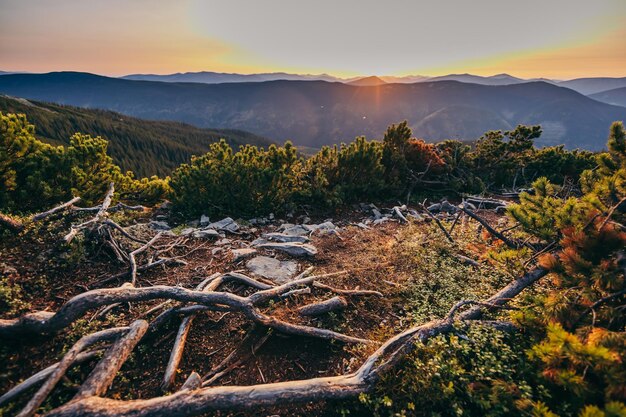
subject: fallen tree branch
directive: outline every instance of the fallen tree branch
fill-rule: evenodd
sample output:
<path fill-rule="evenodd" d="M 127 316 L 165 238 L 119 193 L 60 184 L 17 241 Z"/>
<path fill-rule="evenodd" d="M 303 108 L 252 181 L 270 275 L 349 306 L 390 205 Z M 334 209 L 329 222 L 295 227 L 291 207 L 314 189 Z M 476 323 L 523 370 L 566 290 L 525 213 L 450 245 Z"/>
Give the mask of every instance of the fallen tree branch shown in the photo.
<path fill-rule="evenodd" d="M 437 225 L 443 232 L 446 237 L 450 242 L 454 243 L 454 240 L 450 234 L 445 228 L 442 224 L 440 220 L 423 204 L 421 204 L 422 209 L 423 209 L 430 218 L 434 220 Z"/>
<path fill-rule="evenodd" d="M 67 202 L 57 206 L 47 211 L 33 215 L 32 218 L 33 221 L 40 221 L 53 214 L 64 210 L 72 207 L 76 202 L 80 201 L 80 197 L 75 197 Z"/>
<path fill-rule="evenodd" d="M 374 296 L 383 297 L 382 293 L 378 291 L 368 290 L 351 290 L 335 288 L 325 284 L 318 282 L 314 282 L 312 285 L 315 287 L 327 290 L 334 293 L 351 296 Z"/>
<path fill-rule="evenodd" d="M 470 210 L 463 206 L 460 208 L 463 212 L 473 219 L 477 221 L 491 234 L 499 239 L 504 243 L 511 248 L 516 249 L 520 249 L 521 245 L 509 239 L 501 233 L 497 231 L 485 220 Z"/>
<path fill-rule="evenodd" d="M 309 316 L 315 316 L 324 314 L 333 311 L 342 310 L 347 307 L 347 301 L 342 297 L 337 296 L 320 302 L 309 304 L 299 308 L 298 311 L 300 315 Z"/>
<path fill-rule="evenodd" d="M 126 334 L 122 337 L 107 350 L 104 356 L 96 366 L 87 379 L 81 386 L 77 394 L 75 395 L 74 400 L 94 396 L 104 395 L 112 383 L 117 373 L 128 357 L 134 348 L 144 335 L 148 327 L 148 323 L 143 320 L 137 320 L 130 325 Z"/>
<path fill-rule="evenodd" d="M 83 337 L 69 350 L 51 373 L 43 385 L 20 412 L 16 417 L 30 417 L 34 415 L 36 411 L 50 393 L 72 364 L 75 363 L 77 357 L 81 351 L 99 342 L 105 341 L 109 341 L 120 336 L 124 332 L 128 331 L 129 328 L 113 328 L 91 334 Z"/>
<path fill-rule="evenodd" d="M 149 241 L 145 244 L 139 248 L 129 253 L 130 270 L 131 278 L 131 285 L 136 285 L 137 271 L 136 256 L 150 248 L 161 236 L 163 232 L 159 232 Z"/>

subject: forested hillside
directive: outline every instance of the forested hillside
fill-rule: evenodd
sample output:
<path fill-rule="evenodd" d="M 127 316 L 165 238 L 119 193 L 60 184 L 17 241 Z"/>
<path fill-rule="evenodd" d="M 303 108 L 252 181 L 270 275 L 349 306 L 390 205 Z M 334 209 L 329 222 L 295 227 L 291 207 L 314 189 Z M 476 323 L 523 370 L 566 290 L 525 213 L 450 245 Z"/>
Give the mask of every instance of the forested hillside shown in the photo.
<path fill-rule="evenodd" d="M 227 143 L 235 147 L 246 144 L 261 146 L 268 146 L 271 141 L 245 131 L 226 129 L 203 129 L 177 122 L 153 121 L 139 119 L 104 110 L 87 109 L 33 101 L 0 95 L 0 113 L 21 113 L 26 115 L 30 121 L 36 125 L 36 136 L 45 142 L 56 145 L 67 145 L 71 136 L 78 132 L 94 136 L 101 136 L 109 142 L 108 149 L 113 159 L 124 171 L 129 170 L 140 176 L 158 175 L 163 176 L 169 175 L 174 168 L 190 159 L 192 155 L 201 155 L 209 149 L 210 144 L 225 138 Z"/>

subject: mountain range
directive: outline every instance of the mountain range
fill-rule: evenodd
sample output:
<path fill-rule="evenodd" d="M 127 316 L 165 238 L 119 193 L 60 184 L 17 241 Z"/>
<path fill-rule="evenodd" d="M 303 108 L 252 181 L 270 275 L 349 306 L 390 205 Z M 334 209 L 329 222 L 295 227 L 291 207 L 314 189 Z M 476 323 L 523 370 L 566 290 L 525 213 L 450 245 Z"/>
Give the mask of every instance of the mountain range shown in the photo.
<path fill-rule="evenodd" d="M 131 170 L 140 177 L 155 175 L 165 176 L 170 174 L 172 170 L 182 163 L 188 162 L 192 155 L 201 155 L 207 152 L 210 144 L 223 138 L 234 147 L 246 144 L 267 146 L 273 142 L 245 131 L 217 129 L 203 129 L 177 122 L 155 121 L 142 120 L 110 111 L 87 109 L 40 102 L 0 95 L 0 113 L 23 113 L 35 127 L 36 137 L 45 142 L 55 145 L 67 145 L 71 136 L 78 132 L 106 138 L 109 142 L 109 152 L 114 160 L 124 171 Z"/>
<path fill-rule="evenodd" d="M 487 85 L 506 85 L 538 81 L 543 81 L 575 90 L 583 94 L 588 95 L 626 86 L 626 77 L 618 78 L 601 77 L 593 78 L 581 78 L 564 81 L 541 78 L 522 79 L 505 73 L 491 76 L 481 76 L 470 74 L 452 74 L 432 77 L 420 75 L 412 75 L 400 77 L 394 76 L 371 76 L 347 78 L 341 78 L 325 74 L 316 75 L 306 74 L 271 73 L 247 74 L 205 72 L 188 72 L 163 75 L 151 74 L 134 74 L 120 77 L 124 79 L 169 82 L 195 82 L 212 84 L 216 83 L 237 82 L 257 82 L 285 80 L 342 82 L 355 85 L 376 85 L 380 83 L 406 83 L 444 81 L 455 81 Z M 371 84 L 372 79 L 377 79 L 381 82 Z"/>
<path fill-rule="evenodd" d="M 512 128 L 519 124 L 541 124 L 544 131 L 538 145 L 564 144 L 570 148 L 600 149 L 605 145 L 608 126 L 615 120 L 626 120 L 626 108 L 602 103 L 569 89 L 545 82 L 529 82 L 495 86 L 448 81 L 424 82 L 410 84 L 390 83 L 373 86 L 357 86 L 337 82 L 315 81 L 280 81 L 210 84 L 139 81 L 105 77 L 86 73 L 62 72 L 45 74 L 17 74 L 0 76 L 0 92 L 14 96 L 81 107 L 105 109 L 144 119 L 178 121 L 204 128 L 241 129 L 276 141 L 293 140 L 296 145 L 315 147 L 349 141 L 362 134 L 370 138 L 380 138 L 387 126 L 406 119 L 416 135 L 434 141 L 450 138 L 474 140 L 487 130 Z"/>

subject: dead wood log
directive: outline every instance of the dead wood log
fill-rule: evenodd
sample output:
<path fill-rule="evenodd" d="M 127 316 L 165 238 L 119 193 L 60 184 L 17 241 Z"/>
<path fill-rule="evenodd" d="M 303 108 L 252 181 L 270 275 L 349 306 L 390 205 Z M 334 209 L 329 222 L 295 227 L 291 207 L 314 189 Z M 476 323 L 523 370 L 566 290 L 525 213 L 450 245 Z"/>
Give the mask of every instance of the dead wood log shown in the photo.
<path fill-rule="evenodd" d="M 185 317 L 184 317 L 179 327 L 169 359 L 161 386 L 161 390 L 165 392 L 169 391 L 175 379 L 179 364 L 182 358 L 187 337 L 196 314 L 191 314 Z M 196 287 L 196 291 L 212 291 L 211 284 L 224 278 L 218 274 L 214 274 L 214 275 L 204 280 Z"/>
<path fill-rule="evenodd" d="M 113 182 L 109 183 L 109 187 L 104 199 L 95 216 L 91 219 L 76 226 L 72 226 L 70 231 L 64 238 L 65 242 L 69 244 L 78 233 L 81 230 L 95 223 L 99 222 L 100 218 L 105 215 L 111 203 L 115 188 Z"/>
<path fill-rule="evenodd" d="M 320 302 L 309 304 L 299 308 L 298 311 L 300 315 L 309 316 L 316 316 L 328 313 L 329 312 L 346 309 L 347 305 L 347 301 L 342 297 L 337 296 Z"/>
<path fill-rule="evenodd" d="M 55 368 L 50 374 L 46 381 L 21 411 L 17 415 L 17 417 L 29 417 L 33 416 L 39 407 L 50 393 L 69 368 L 76 360 L 81 351 L 99 342 L 105 341 L 109 341 L 120 336 L 122 333 L 127 332 L 130 328 L 116 328 L 108 329 L 88 335 L 83 337 L 77 342 L 73 346 L 65 355 Z"/>
<path fill-rule="evenodd" d="M 476 196 L 469 196 L 464 200 L 474 205 L 478 208 L 493 209 L 500 207 L 506 207 L 508 204 L 508 202 L 502 200 L 487 198 Z"/>
<path fill-rule="evenodd" d="M 143 320 L 137 320 L 130 325 L 127 333 L 111 346 L 80 388 L 73 400 L 94 396 L 104 395 L 112 383 L 117 373 L 128 357 L 134 348 L 144 335 L 148 327 L 148 323 Z"/>
<path fill-rule="evenodd" d="M 136 256 L 141 253 L 147 250 L 161 237 L 162 233 L 159 232 L 149 241 L 145 244 L 139 248 L 129 253 L 130 270 L 131 278 L 131 283 L 133 286 L 136 284 L 137 272 Z"/>
<path fill-rule="evenodd" d="M 64 210 L 72 207 L 76 202 L 80 201 L 80 197 L 75 197 L 67 202 L 57 206 L 47 211 L 33 215 L 32 218 L 33 221 L 40 221 L 53 214 Z"/>

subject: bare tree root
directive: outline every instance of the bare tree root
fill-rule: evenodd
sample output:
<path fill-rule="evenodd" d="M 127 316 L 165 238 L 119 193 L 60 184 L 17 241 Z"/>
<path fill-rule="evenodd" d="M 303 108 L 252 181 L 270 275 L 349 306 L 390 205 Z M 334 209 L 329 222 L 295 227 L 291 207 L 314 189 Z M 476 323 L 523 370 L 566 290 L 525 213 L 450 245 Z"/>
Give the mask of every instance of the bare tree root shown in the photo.
<path fill-rule="evenodd" d="M 465 207 L 461 207 L 461 210 L 470 217 L 478 222 L 491 234 L 500 240 L 504 243 L 509 247 L 513 249 L 518 249 L 523 245 L 510 239 L 505 236 L 501 233 L 497 231 L 485 220 L 470 210 Z"/>
<path fill-rule="evenodd" d="M 372 296 L 383 297 L 382 293 L 378 291 L 368 290 L 361 290 L 357 289 L 351 290 L 335 288 L 319 282 L 314 282 L 313 285 L 315 287 L 327 290 L 334 293 L 343 295 L 352 296 Z"/>
<path fill-rule="evenodd" d="M 128 332 L 109 348 L 104 356 L 80 388 L 73 400 L 94 396 L 104 395 L 112 383 L 117 373 L 134 348 L 144 335 L 148 327 L 148 323 L 143 320 L 137 320 L 130 325 Z"/>
<path fill-rule="evenodd" d="M 67 352 L 63 358 L 49 376 L 43 385 L 20 412 L 17 417 L 29 417 L 34 415 L 37 409 L 53 389 L 69 368 L 75 361 L 81 351 L 96 343 L 103 341 L 109 341 L 117 337 L 122 333 L 129 330 L 127 328 L 113 328 L 94 333 L 83 337 Z"/>
<path fill-rule="evenodd" d="M 49 210 L 32 216 L 32 221 L 40 221 L 55 213 L 66 210 L 67 209 L 71 209 L 74 204 L 80 201 L 80 197 L 75 197 L 67 202 L 57 206 Z"/>
<path fill-rule="evenodd" d="M 335 297 L 319 302 L 305 305 L 299 308 L 298 311 L 300 315 L 309 316 L 316 316 L 339 310 L 344 310 L 347 306 L 347 302 L 344 297 L 335 296 Z"/>
<path fill-rule="evenodd" d="M 190 377 L 181 390 L 171 395 L 148 399 L 126 401 L 101 398 L 130 352 L 147 329 L 146 321 L 139 320 L 132 324 L 130 330 L 114 344 L 81 388 L 78 395 L 70 402 L 51 411 L 48 416 L 62 417 L 73 416 L 195 416 L 214 410 L 252 408 L 307 401 L 353 398 L 372 389 L 382 373 L 394 366 L 419 343 L 424 343 L 434 336 L 455 331 L 455 323 L 481 320 L 484 310 L 499 309 L 525 289 L 547 274 L 546 270 L 538 268 L 513 281 L 485 301 L 462 301 L 453 306 L 447 316 L 407 330 L 386 341 L 353 373 L 331 377 L 244 386 L 199 387 L 197 376 Z M 287 333 L 309 335 L 313 330 L 329 332 L 325 330 L 290 324 L 262 314 L 254 306 L 285 293 L 297 285 L 307 285 L 313 282 L 317 277 L 301 277 L 296 285 L 286 285 L 258 291 L 247 298 L 228 293 L 195 291 L 169 287 L 123 288 L 92 291 L 70 300 L 57 313 L 43 317 L 34 312 L 39 321 L 20 319 L 1 323 L 5 331 L 28 330 L 36 332 L 43 330 L 59 329 L 91 308 L 115 301 L 143 301 L 151 299 L 164 298 L 193 303 L 201 307 L 224 307 L 242 312 L 255 323 Z M 503 330 L 511 330 L 512 323 L 486 320 L 481 323 Z M 230 354 L 228 360 L 229 364 L 220 366 L 219 373 L 239 365 Z M 475 305 L 461 314 L 456 314 L 461 308 L 468 305 Z M 220 280 L 214 277 L 208 284 Z M 216 373 L 202 384 L 207 384 Z"/>

